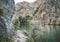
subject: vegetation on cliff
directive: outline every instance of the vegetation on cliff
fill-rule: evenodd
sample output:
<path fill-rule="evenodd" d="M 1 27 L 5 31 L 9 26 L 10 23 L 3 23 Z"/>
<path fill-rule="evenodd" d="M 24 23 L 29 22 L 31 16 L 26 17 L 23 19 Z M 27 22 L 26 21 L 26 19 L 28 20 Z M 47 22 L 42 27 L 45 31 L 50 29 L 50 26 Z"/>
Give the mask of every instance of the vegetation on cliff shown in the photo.
<path fill-rule="evenodd" d="M 0 36 L 0 42 L 13 42 L 12 38 L 10 39 L 7 38 L 3 36 Z"/>
<path fill-rule="evenodd" d="M 3 16 L 4 14 L 4 10 L 2 9 L 0 9 L 0 15 Z"/>
<path fill-rule="evenodd" d="M 32 28 L 31 27 L 29 23 L 30 18 L 31 19 L 33 19 L 28 16 L 24 17 L 20 16 L 15 22 L 15 24 L 14 22 L 15 29 L 19 30 L 17 29 L 21 30 L 22 29 L 28 30 Z"/>

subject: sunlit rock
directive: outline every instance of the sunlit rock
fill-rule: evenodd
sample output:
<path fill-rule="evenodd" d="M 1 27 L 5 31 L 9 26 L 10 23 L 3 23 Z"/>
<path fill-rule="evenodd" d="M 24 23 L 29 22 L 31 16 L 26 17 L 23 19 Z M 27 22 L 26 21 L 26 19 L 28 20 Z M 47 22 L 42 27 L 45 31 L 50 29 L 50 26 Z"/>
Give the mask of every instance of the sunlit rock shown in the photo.
<path fill-rule="evenodd" d="M 14 38 L 14 42 L 26 42 L 26 41 L 28 37 L 28 33 L 24 30 L 18 30 L 16 31 L 15 32 L 15 36 L 12 38 Z"/>

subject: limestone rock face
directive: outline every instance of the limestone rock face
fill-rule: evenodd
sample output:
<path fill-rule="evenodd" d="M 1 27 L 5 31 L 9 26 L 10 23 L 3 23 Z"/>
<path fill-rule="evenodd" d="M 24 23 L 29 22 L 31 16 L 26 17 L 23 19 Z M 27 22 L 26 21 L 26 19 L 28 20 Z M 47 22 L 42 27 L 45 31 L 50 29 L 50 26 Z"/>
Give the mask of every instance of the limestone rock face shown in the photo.
<path fill-rule="evenodd" d="M 59 22 L 60 22 L 59 20 L 60 20 L 59 18 L 60 18 L 60 12 L 59 11 L 60 11 L 60 1 L 59 0 L 39 0 L 41 3 L 40 4 L 39 10 L 38 13 L 37 13 L 38 15 L 37 16 L 38 19 L 40 19 L 42 21 L 42 23 L 44 23 L 44 24 L 60 24 Z M 59 20 L 58 19 L 59 19 Z M 58 22 L 58 23 L 57 22 Z"/>
<path fill-rule="evenodd" d="M 36 16 L 35 14 L 37 20 L 44 24 L 60 24 L 60 20 L 58 20 L 60 17 L 60 11 L 59 13 L 60 9 L 60 1 L 58 0 L 36 0 L 35 2 L 31 3 L 25 2 L 17 3 L 16 5 L 16 9 L 17 13 L 23 16 L 27 16 L 28 15 L 33 16 L 34 11 L 38 8 L 37 7 L 39 8 L 37 14 L 36 12 Z"/>
<path fill-rule="evenodd" d="M 16 5 L 16 9 L 17 13 L 23 16 L 27 16 L 28 15 L 32 16 L 33 13 L 36 7 L 38 6 L 37 3 L 33 2 L 35 3 L 29 3 L 24 1 L 24 2 L 17 3 Z M 36 4 L 36 5 L 35 6 L 35 4 Z"/>
<path fill-rule="evenodd" d="M 1 16 L 0 14 L 0 26 L 1 28 L 0 31 L 2 35 L 2 30 L 4 32 L 8 32 L 6 34 L 7 37 L 10 37 L 13 33 L 13 29 L 14 31 L 12 21 L 11 20 L 13 15 L 15 11 L 15 4 L 14 0 L 0 0 L 0 9 L 3 9 L 4 14 L 3 12 L 4 16 Z M 2 19 L 2 17 L 3 17 L 3 18 Z M 2 26 L 3 27 L 1 27 L 1 26 Z M 3 30 L 3 28 L 4 28 L 4 29 Z M 3 34 L 4 34 L 5 33 L 3 33 Z"/>

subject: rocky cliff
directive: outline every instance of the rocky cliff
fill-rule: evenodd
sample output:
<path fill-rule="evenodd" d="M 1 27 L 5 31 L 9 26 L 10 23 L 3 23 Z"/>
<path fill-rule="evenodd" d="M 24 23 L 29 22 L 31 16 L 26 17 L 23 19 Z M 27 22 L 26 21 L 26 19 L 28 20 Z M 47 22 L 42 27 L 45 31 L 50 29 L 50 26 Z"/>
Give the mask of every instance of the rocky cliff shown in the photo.
<path fill-rule="evenodd" d="M 17 13 L 23 16 L 27 16 L 28 15 L 33 16 L 31 15 L 35 12 L 34 11 L 37 7 L 38 6 L 38 2 L 30 3 L 24 1 L 19 3 L 18 3 L 14 6 L 16 6 L 16 9 Z"/>
<path fill-rule="evenodd" d="M 40 4 L 39 11 L 37 13 L 38 15 L 37 16 L 40 20 L 41 18 L 42 23 L 47 24 L 60 24 L 60 11 L 59 13 L 60 9 L 60 1 L 58 0 L 41 0 L 43 1 L 40 0 L 40 2 L 43 2 L 41 3 Z"/>
<path fill-rule="evenodd" d="M 59 0 L 36 0 L 35 2 L 32 3 L 28 3 L 28 2 L 21 2 L 21 3 L 18 3 L 16 4 L 16 10 L 18 14 L 22 15 L 22 16 L 27 16 L 27 15 L 33 16 L 33 14 L 36 14 L 34 16 L 34 18 L 41 22 L 42 24 L 60 24 L 60 12 L 59 11 L 60 11 L 60 1 Z M 37 9 L 37 8 L 39 8 Z M 37 10 L 37 11 L 36 11 Z"/>

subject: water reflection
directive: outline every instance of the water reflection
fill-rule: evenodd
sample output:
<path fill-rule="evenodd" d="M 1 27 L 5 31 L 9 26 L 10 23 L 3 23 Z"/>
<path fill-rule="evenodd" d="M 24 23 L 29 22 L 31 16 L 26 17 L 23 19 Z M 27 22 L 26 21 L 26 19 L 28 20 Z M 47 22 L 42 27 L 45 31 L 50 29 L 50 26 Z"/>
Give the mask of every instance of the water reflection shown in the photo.
<path fill-rule="evenodd" d="M 40 27 L 36 27 L 40 29 L 39 30 L 35 29 L 32 30 L 34 30 L 32 38 L 34 38 L 35 42 L 59 42 L 60 40 L 60 26 L 54 25 L 40 25 Z"/>

